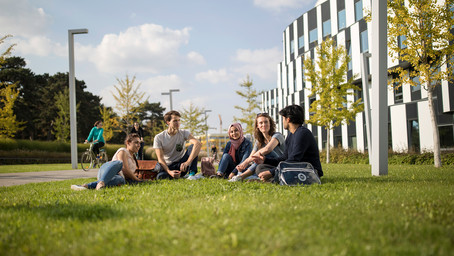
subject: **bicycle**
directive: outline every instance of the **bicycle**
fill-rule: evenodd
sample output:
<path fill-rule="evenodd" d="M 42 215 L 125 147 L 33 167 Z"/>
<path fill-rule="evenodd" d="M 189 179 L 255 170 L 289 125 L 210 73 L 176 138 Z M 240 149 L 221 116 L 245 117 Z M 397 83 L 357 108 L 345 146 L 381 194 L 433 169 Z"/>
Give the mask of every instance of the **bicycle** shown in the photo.
<path fill-rule="evenodd" d="M 84 171 L 89 171 L 89 170 L 94 168 L 97 166 L 98 168 L 102 166 L 104 163 L 108 162 L 108 156 L 105 150 L 106 149 L 100 149 L 99 157 L 97 157 L 93 151 L 93 147 L 94 143 L 90 141 L 90 145 L 88 149 L 82 154 L 80 162 L 81 166 Z"/>

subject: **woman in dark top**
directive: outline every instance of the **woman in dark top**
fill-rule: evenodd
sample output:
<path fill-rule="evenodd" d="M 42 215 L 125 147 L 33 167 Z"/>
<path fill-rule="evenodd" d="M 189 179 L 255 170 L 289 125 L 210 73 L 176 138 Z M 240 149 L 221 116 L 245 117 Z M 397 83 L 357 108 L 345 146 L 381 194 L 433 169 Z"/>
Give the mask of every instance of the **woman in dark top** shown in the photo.
<path fill-rule="evenodd" d="M 144 137 L 143 133 L 143 129 L 140 126 L 138 122 L 135 122 L 133 128 L 132 128 L 130 133 L 135 133 L 139 135 L 140 147 L 140 148 L 138 152 L 138 160 L 143 160 L 143 154 L 144 142 L 143 137 Z"/>

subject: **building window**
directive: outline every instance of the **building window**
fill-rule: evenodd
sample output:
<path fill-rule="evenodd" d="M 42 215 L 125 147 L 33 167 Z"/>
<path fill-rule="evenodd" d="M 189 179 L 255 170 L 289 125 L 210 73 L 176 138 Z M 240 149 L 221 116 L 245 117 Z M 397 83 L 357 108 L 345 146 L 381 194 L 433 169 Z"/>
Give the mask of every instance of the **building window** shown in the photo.
<path fill-rule="evenodd" d="M 419 124 L 418 120 L 410 120 L 410 150 L 412 150 L 414 152 L 419 152 L 420 148 L 419 129 Z"/>
<path fill-rule="evenodd" d="M 352 70 L 352 56 L 351 41 L 347 41 L 346 43 L 347 53 L 350 59 L 348 63 L 348 69 L 349 71 Z"/>
<path fill-rule="evenodd" d="M 403 43 L 406 39 L 406 36 L 402 35 L 400 36 L 398 36 L 398 44 L 400 49 L 404 49 L 408 47 Z"/>
<path fill-rule="evenodd" d="M 338 30 L 344 29 L 346 26 L 346 16 L 345 9 L 344 9 L 338 12 Z"/>
<path fill-rule="evenodd" d="M 356 135 L 352 135 L 354 136 L 349 136 L 348 139 L 349 141 L 348 142 L 349 148 L 353 149 L 357 149 L 357 139 Z"/>
<path fill-rule="evenodd" d="M 394 83 L 394 99 L 395 103 L 402 103 L 403 101 L 403 96 L 402 85 L 401 87 L 398 83 Z"/>
<path fill-rule="evenodd" d="M 368 51 L 368 37 L 367 30 L 363 30 L 365 31 L 361 32 L 360 36 L 361 44 L 361 53 Z"/>
<path fill-rule="evenodd" d="M 422 88 L 421 87 L 419 76 L 415 76 L 417 77 L 413 77 L 412 80 L 415 84 L 415 86 L 411 86 L 411 91 L 414 92 L 418 91 Z"/>
<path fill-rule="evenodd" d="M 294 40 L 291 40 L 290 43 L 290 53 L 293 54 L 294 52 Z"/>
<path fill-rule="evenodd" d="M 298 46 L 300 49 L 304 47 L 304 36 L 303 35 L 299 37 L 298 42 Z"/>
<path fill-rule="evenodd" d="M 318 40 L 318 37 L 317 28 L 314 29 L 309 32 L 309 39 L 310 43 L 314 42 L 314 41 Z"/>
<path fill-rule="evenodd" d="M 331 34 L 331 24 L 330 20 L 326 20 L 328 21 L 323 22 L 323 37 L 327 37 L 326 36 Z"/>
<path fill-rule="evenodd" d="M 452 125 L 448 125 L 450 126 L 439 126 L 439 130 L 440 144 L 441 148 L 450 148 L 454 147 L 454 130 Z"/>
<path fill-rule="evenodd" d="M 363 9 L 362 0 L 361 0 L 355 3 L 355 21 L 358 21 L 362 19 L 363 17 Z"/>

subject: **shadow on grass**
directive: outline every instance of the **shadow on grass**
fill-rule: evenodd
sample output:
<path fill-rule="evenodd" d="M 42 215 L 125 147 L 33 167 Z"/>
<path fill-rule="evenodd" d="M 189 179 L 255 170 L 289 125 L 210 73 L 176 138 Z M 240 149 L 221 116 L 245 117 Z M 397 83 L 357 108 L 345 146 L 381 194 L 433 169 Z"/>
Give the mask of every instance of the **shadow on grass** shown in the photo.
<path fill-rule="evenodd" d="M 124 216 L 123 212 L 108 205 L 102 205 L 96 204 L 92 205 L 78 204 L 68 203 L 62 204 L 56 203 L 54 204 L 48 204 L 36 206 L 25 204 L 18 205 L 12 206 L 0 207 L 5 210 L 10 211 L 14 211 L 21 214 L 36 215 L 49 218 L 60 219 L 74 219 L 82 221 L 91 221 L 104 220 L 114 218 L 120 218 Z"/>
<path fill-rule="evenodd" d="M 338 177 L 322 177 L 321 182 L 322 180 L 322 184 L 346 183 L 365 183 L 374 184 L 395 183 L 400 183 L 415 182 L 409 178 L 401 177 L 391 177 L 387 176 L 379 177 L 372 176 L 368 177 L 342 177 L 336 176 Z"/>

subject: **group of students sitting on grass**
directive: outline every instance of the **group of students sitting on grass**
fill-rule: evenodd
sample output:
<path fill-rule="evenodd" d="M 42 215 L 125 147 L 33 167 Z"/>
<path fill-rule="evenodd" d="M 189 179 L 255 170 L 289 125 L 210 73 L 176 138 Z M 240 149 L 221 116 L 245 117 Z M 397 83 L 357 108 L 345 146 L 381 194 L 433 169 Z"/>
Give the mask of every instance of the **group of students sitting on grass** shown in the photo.
<path fill-rule="evenodd" d="M 310 130 L 303 126 L 304 120 L 304 115 L 302 107 L 297 105 L 290 105 L 278 112 L 282 117 L 284 129 L 288 130 L 288 135 L 284 142 L 284 136 L 280 133 L 275 131 L 275 121 L 266 113 L 261 113 L 256 116 L 254 136 L 256 140 L 254 146 L 243 134 L 243 129 L 239 123 L 234 123 L 229 126 L 228 134 L 230 139 L 225 148 L 215 177 L 229 179 L 229 181 L 239 181 L 247 179 L 253 179 L 265 181 L 275 181 L 276 168 L 281 161 L 298 162 L 309 162 L 315 169 L 319 177 L 323 176 L 322 166 L 320 162 L 318 146 L 314 137 Z M 165 114 L 164 119 L 168 128 L 155 136 L 153 145 L 158 159 L 155 169 L 158 173 L 156 179 L 178 179 L 182 176 L 192 180 L 197 172 L 197 161 L 201 146 L 201 142 L 192 135 L 189 131 L 180 129 L 181 122 L 179 112 L 171 111 Z M 125 146 L 117 151 L 110 162 L 102 165 L 98 173 L 98 181 L 82 185 L 71 185 L 72 190 L 101 189 L 107 186 L 116 186 L 124 184 L 136 184 L 142 181 L 133 174 L 139 165 L 135 156 L 140 147 L 140 140 L 137 134 L 132 133 L 126 137 Z M 185 145 L 189 140 L 190 144 L 186 150 Z"/>

